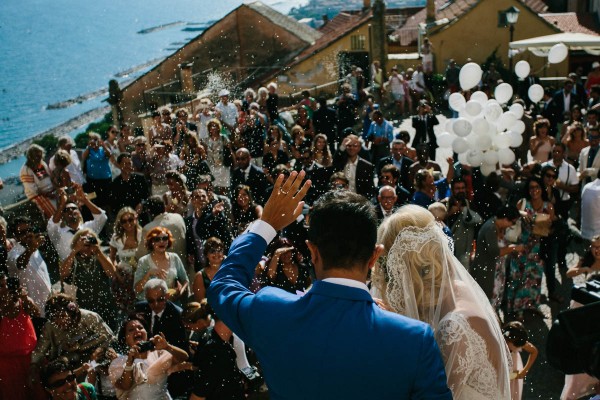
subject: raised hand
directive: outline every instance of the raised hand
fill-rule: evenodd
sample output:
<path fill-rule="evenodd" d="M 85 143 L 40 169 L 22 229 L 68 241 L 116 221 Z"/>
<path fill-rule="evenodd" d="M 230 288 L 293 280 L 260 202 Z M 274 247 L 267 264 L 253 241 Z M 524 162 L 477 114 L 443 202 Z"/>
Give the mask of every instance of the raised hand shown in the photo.
<path fill-rule="evenodd" d="M 298 172 L 293 171 L 284 183 L 285 176 L 283 174 L 279 175 L 275 183 L 273 191 L 264 208 L 261 219 L 271 225 L 274 229 L 278 231 L 290 224 L 301 214 L 304 203 L 302 200 L 306 194 L 311 185 L 311 181 L 308 180 L 302 185 L 303 180 L 305 175 L 305 171 Z"/>

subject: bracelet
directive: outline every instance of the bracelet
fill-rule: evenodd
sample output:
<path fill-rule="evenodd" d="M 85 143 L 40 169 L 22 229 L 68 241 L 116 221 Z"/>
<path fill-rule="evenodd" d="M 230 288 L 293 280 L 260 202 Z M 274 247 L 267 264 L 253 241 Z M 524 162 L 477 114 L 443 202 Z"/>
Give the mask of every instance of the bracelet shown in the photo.
<path fill-rule="evenodd" d="M 123 369 L 124 373 L 125 372 L 133 371 L 133 365 L 129 366 L 128 367 L 126 363 Z"/>

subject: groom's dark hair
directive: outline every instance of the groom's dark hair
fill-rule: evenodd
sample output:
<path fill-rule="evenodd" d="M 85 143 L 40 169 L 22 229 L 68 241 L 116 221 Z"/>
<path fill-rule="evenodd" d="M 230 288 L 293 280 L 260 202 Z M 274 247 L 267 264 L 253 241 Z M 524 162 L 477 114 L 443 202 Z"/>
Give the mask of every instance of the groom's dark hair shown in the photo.
<path fill-rule="evenodd" d="M 373 205 L 364 197 L 355 193 L 343 190 L 327 192 L 315 203 L 310 214 L 310 224 L 308 232 L 308 239 L 317 246 L 323 261 L 324 270 L 334 267 L 349 269 L 366 263 L 373 253 L 377 238 L 377 219 Z"/>

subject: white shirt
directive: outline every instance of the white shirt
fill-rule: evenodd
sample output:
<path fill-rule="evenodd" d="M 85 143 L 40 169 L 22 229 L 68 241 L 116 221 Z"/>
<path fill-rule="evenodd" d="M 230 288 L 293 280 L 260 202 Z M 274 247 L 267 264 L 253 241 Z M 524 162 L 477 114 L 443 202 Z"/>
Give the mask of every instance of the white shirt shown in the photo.
<path fill-rule="evenodd" d="M 577 172 L 573 166 L 563 160 L 563 161 L 560 167 L 558 167 L 554 164 L 553 159 L 542 164 L 542 166 L 550 165 L 558 169 L 558 179 L 563 183 L 567 185 L 575 185 L 579 183 Z M 570 193 L 564 190 L 559 189 L 561 200 L 566 201 L 570 199 Z"/>
<path fill-rule="evenodd" d="M 153 332 L 154 330 L 154 325 L 155 317 L 158 316 L 159 320 L 162 318 L 162 314 L 163 315 L 165 310 L 163 309 L 164 310 L 159 313 L 158 314 L 153 311 L 151 313 L 151 323 L 150 332 Z"/>
<path fill-rule="evenodd" d="M 571 93 L 565 93 L 563 90 L 564 106 L 564 112 L 570 112 L 570 107 Z"/>
<path fill-rule="evenodd" d="M 77 152 L 71 148 L 70 152 L 71 162 L 66 168 L 67 172 L 69 173 L 70 177 L 73 182 L 81 185 L 85 183 L 85 179 L 82 172 L 81 167 L 80 161 Z M 52 156 L 49 161 L 48 166 L 51 173 L 56 167 L 54 160 L 55 156 Z"/>
<path fill-rule="evenodd" d="M 352 162 L 348 160 L 345 166 L 344 172 L 349 181 L 349 190 L 356 193 L 356 172 L 358 161 L 358 156 L 354 162 Z"/>
<path fill-rule="evenodd" d="M 231 126 L 236 126 L 237 118 L 238 114 L 237 107 L 233 103 L 229 102 L 226 105 L 219 101 L 215 108 L 220 112 L 222 121 Z"/>
<path fill-rule="evenodd" d="M 47 229 L 49 237 L 57 252 L 61 260 L 62 261 L 67 258 L 71 251 L 71 244 L 74 234 L 69 226 L 63 226 L 59 223 L 54 223 L 52 217 L 48 222 Z M 85 228 L 91 229 L 93 231 L 97 234 L 102 230 L 107 220 L 107 217 L 105 212 L 101 210 L 101 214 L 93 214 L 93 220 L 82 223 L 75 231 Z"/>
<path fill-rule="evenodd" d="M 595 179 L 595 180 L 585 185 L 582 192 L 581 199 L 581 234 L 583 238 L 590 240 L 595 236 L 600 234 L 600 179 Z"/>
<path fill-rule="evenodd" d="M 25 247 L 18 242 L 8 254 L 7 260 L 7 264 L 9 276 L 19 278 L 22 285 L 27 290 L 28 295 L 39 308 L 43 317 L 44 315 L 44 309 L 46 301 L 51 293 L 51 283 L 46 263 L 37 249 L 31 256 L 28 264 L 26 268 L 21 270 L 17 270 L 17 260 L 25 251 Z"/>

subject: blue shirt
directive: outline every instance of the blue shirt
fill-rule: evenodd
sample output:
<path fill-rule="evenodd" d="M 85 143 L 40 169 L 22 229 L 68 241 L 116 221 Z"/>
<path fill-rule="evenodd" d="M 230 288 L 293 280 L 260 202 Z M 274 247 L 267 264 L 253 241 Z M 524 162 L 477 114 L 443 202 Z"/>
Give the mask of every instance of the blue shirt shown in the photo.
<path fill-rule="evenodd" d="M 393 128 L 392 124 L 388 121 L 384 119 L 381 125 L 379 125 L 375 122 L 371 123 L 367 136 L 371 140 L 380 137 L 384 137 L 388 139 L 388 142 L 390 142 L 394 139 L 393 132 Z"/>
<path fill-rule="evenodd" d="M 88 157 L 86 160 L 86 173 L 88 178 L 93 179 L 111 179 L 112 175 L 109 163 L 109 158 L 107 158 L 105 151 L 103 147 L 99 147 L 97 150 L 90 148 Z"/>

